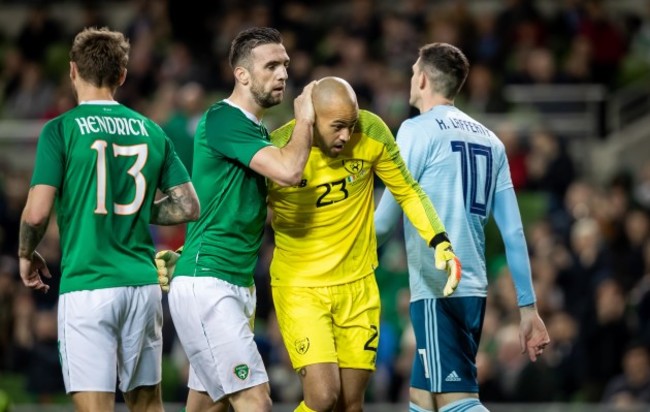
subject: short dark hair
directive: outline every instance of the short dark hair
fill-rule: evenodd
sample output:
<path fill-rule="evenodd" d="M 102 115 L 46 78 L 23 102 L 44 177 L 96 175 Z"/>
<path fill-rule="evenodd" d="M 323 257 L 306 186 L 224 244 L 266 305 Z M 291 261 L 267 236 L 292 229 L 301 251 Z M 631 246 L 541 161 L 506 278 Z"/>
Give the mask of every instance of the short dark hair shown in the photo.
<path fill-rule="evenodd" d="M 253 27 L 239 32 L 238 34 L 232 42 L 229 54 L 229 62 L 232 69 L 239 65 L 241 61 L 247 59 L 250 55 L 252 50 L 260 45 L 271 44 L 282 44 L 282 38 L 278 30 L 268 27 Z"/>
<path fill-rule="evenodd" d="M 115 90 L 119 85 L 120 77 L 128 65 L 130 46 L 129 42 L 122 33 L 110 30 L 105 27 L 99 29 L 94 27 L 84 29 L 75 36 L 69 55 L 71 61 L 75 63 L 81 78 L 97 87 L 109 87 Z"/>
<path fill-rule="evenodd" d="M 420 66 L 433 85 L 435 91 L 447 98 L 453 100 L 459 92 L 467 77 L 469 70 L 469 64 L 468 60 L 461 50 L 451 44 L 445 43 L 431 43 L 422 47 L 419 52 L 420 62 Z"/>

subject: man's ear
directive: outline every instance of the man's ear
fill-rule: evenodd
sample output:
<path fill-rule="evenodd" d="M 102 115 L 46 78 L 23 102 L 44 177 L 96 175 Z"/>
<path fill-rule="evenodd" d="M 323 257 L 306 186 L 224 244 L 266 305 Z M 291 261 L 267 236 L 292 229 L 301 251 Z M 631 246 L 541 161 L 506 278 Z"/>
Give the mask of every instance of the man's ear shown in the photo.
<path fill-rule="evenodd" d="M 426 76 L 424 71 L 421 71 L 419 75 L 418 84 L 420 90 L 424 90 L 427 86 L 428 80 L 427 76 Z"/>
<path fill-rule="evenodd" d="M 248 85 L 250 81 L 250 73 L 248 70 L 241 66 L 237 66 L 234 71 L 234 76 L 237 81 L 243 85 Z"/>
<path fill-rule="evenodd" d="M 71 81 L 74 81 L 78 75 L 76 63 L 70 61 L 69 66 L 70 64 L 69 78 L 70 76 Z"/>
<path fill-rule="evenodd" d="M 127 73 L 127 69 L 125 68 L 121 74 L 119 79 L 118 86 L 122 86 L 126 79 Z"/>

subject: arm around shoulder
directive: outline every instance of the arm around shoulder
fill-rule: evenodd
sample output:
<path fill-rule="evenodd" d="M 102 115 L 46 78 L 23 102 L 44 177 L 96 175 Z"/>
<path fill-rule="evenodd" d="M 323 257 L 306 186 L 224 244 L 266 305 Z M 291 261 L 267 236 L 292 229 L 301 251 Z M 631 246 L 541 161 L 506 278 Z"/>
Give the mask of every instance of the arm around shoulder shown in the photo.
<path fill-rule="evenodd" d="M 313 123 L 305 121 L 297 121 L 290 141 L 287 145 L 281 148 L 272 145 L 261 149 L 253 156 L 249 165 L 251 169 L 264 176 L 270 179 L 279 185 L 284 187 L 297 185 L 301 179 L 305 165 L 309 156 L 312 141 L 313 129 Z"/>
<path fill-rule="evenodd" d="M 273 181 L 283 187 L 296 185 L 300 182 L 304 168 L 309 156 L 313 139 L 315 115 L 312 99 L 312 92 L 315 82 L 311 82 L 304 88 L 302 93 L 294 100 L 295 125 L 289 143 L 281 148 L 270 146 L 261 149 L 254 155 L 249 164 L 250 168 Z"/>

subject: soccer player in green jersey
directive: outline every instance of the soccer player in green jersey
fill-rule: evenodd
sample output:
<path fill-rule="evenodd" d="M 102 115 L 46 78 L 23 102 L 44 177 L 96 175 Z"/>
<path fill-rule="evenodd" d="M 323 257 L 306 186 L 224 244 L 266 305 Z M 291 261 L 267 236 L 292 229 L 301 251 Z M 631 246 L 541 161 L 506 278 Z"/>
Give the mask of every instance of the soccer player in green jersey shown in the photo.
<path fill-rule="evenodd" d="M 212 410 L 226 411 L 231 404 L 236 411 L 271 411 L 271 400 L 267 374 L 253 337 L 252 325 L 256 306 L 256 295 L 253 273 L 262 239 L 267 210 L 267 178 L 284 187 L 299 184 L 311 146 L 314 117 L 310 83 L 294 102 L 296 126 L 288 144 L 281 149 L 269 143 L 269 133 L 261 121 L 265 110 L 281 102 L 286 84 L 289 59 L 278 31 L 271 28 L 253 28 L 240 32 L 231 44 L 230 63 L 234 73 L 235 85 L 232 94 L 226 99 L 213 104 L 204 114 L 196 129 L 192 178 L 200 200 L 202 213 L 198 221 L 188 225 L 184 250 L 177 264 L 169 295 L 170 310 L 179 339 L 190 361 L 189 392 L 186 408 L 188 412 Z"/>
<path fill-rule="evenodd" d="M 79 105 L 45 124 L 39 138 L 31 187 L 21 221 L 19 247 L 20 274 L 25 286 L 46 292 L 49 288 L 40 276 L 50 277 L 44 260 L 35 250 L 47 227 L 52 208 L 55 203 L 62 248 L 62 274 L 58 312 L 59 351 L 66 390 L 71 396 L 77 411 L 114 411 L 116 380 L 131 411 L 163 411 L 160 389 L 162 345 L 162 305 L 154 258 L 154 247 L 149 230 L 149 223 L 169 225 L 198 219 L 199 202 L 188 174 L 161 128 L 148 118 L 116 102 L 113 97 L 116 89 L 125 82 L 130 45 L 122 34 L 105 29 L 85 29 L 76 35 L 70 53 L 70 77 Z M 167 195 L 154 202 L 157 188 Z"/>

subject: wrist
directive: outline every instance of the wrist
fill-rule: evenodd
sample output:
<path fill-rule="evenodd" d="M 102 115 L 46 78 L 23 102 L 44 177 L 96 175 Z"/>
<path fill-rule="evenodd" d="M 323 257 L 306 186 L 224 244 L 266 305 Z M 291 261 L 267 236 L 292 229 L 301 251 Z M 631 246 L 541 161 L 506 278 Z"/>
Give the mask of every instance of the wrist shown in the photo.
<path fill-rule="evenodd" d="M 433 237 L 429 243 L 429 246 L 434 249 L 441 243 L 446 241 L 450 243 L 448 236 L 446 232 L 440 232 Z"/>
<path fill-rule="evenodd" d="M 301 124 L 309 127 L 313 127 L 314 123 L 314 120 L 312 119 L 300 118 L 299 120 L 297 117 L 296 122 L 296 124 Z"/>
<path fill-rule="evenodd" d="M 533 303 L 521 306 L 519 308 L 521 314 L 532 314 L 537 313 L 537 309 L 536 304 L 534 301 Z"/>
<path fill-rule="evenodd" d="M 33 258 L 33 252 L 20 251 L 19 249 L 18 254 L 18 258 L 21 259 L 26 259 L 31 260 L 32 256 Z"/>

